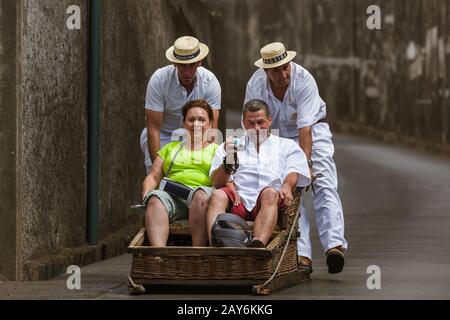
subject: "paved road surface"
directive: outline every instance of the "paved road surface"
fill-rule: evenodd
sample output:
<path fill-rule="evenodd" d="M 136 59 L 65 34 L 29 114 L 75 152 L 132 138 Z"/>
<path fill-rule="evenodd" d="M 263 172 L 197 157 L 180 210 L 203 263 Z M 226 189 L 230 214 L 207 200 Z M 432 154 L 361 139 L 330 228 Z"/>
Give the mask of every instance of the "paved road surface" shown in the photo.
<path fill-rule="evenodd" d="M 313 226 L 314 260 L 314 271 L 311 281 L 273 294 L 270 299 L 450 299 L 450 161 L 346 135 L 337 135 L 335 139 L 340 191 L 345 212 L 346 234 L 350 245 L 344 273 L 329 276 L 318 240 L 317 233 Z M 127 293 L 126 278 L 130 268 L 130 256 L 127 255 L 82 268 L 82 291 L 73 292 L 66 289 L 65 275 L 52 281 L 36 283 L 0 283 L 0 298 L 62 298 L 129 299 Z M 210 291 L 199 292 L 190 290 L 176 291 L 162 289 L 151 294 L 130 299 L 177 299 L 183 298 L 198 299 L 251 299 L 256 298 L 244 292 L 224 293 L 218 287 L 213 296 Z M 372 265 L 379 266 L 381 271 L 381 290 L 369 290 L 366 285 L 367 268 Z"/>

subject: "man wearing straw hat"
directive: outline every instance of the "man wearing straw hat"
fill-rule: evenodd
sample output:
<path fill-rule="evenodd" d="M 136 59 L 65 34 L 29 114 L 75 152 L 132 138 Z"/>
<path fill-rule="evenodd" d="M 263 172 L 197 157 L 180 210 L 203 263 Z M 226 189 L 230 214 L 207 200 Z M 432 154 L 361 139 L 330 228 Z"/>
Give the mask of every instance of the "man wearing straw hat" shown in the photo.
<path fill-rule="evenodd" d="M 166 57 L 172 64 L 157 70 L 152 76 L 148 84 L 145 105 L 147 126 L 141 134 L 141 148 L 145 156 L 145 165 L 148 174 L 152 162 L 156 157 L 159 150 L 170 141 L 175 130 L 182 127 L 182 108 L 188 101 L 203 99 L 213 108 L 214 114 L 213 128 L 217 128 L 219 115 L 221 107 L 221 88 L 218 80 L 212 72 L 202 67 L 202 62 L 207 56 L 210 48 L 193 37 L 185 36 L 176 40 L 173 46 L 167 50 Z"/>
<path fill-rule="evenodd" d="M 326 104 L 320 97 L 317 85 L 313 77 L 306 69 L 292 61 L 296 57 L 297 53 L 293 51 L 287 51 L 282 43 L 276 42 L 261 48 L 261 59 L 254 64 L 260 68 L 253 76 L 247 86 L 245 102 L 255 99 L 261 99 L 269 105 L 273 121 L 272 127 L 279 130 L 280 136 L 298 141 L 307 157 L 313 181 L 312 185 L 315 216 L 321 242 L 327 258 L 328 272 L 334 274 L 342 271 L 345 259 L 344 254 L 347 248 L 347 243 L 344 237 L 344 222 L 342 206 L 337 190 L 337 176 L 335 163 L 333 158 L 334 152 L 334 147 L 330 130 L 326 120 Z M 301 235 L 298 241 L 299 264 L 312 272 L 312 251 L 309 233 L 309 221 L 305 211 L 304 202 L 301 207 L 300 228 Z"/>

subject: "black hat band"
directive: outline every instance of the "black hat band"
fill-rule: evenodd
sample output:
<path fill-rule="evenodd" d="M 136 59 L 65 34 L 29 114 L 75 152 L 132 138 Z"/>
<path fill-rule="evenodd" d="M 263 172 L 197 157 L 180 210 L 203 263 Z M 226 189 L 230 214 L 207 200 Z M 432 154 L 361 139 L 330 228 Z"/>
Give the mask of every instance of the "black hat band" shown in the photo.
<path fill-rule="evenodd" d="M 200 55 L 201 51 L 200 48 L 196 53 L 189 55 L 180 55 L 174 52 L 174 56 L 179 60 L 185 61 L 190 60 L 196 58 Z"/>
<path fill-rule="evenodd" d="M 263 59 L 263 62 L 266 64 L 274 64 L 281 61 L 287 57 L 288 55 L 288 54 L 286 51 L 285 53 L 277 57 L 270 59 Z"/>

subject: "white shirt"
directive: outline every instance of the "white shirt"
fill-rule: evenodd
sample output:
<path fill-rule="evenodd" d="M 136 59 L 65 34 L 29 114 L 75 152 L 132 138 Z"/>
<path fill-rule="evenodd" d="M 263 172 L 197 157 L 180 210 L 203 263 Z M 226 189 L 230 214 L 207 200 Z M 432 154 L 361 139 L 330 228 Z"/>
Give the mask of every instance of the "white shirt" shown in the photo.
<path fill-rule="evenodd" d="M 298 129 L 314 125 L 320 120 L 326 117 L 326 105 L 320 96 L 317 85 L 312 75 L 303 67 L 291 61 L 292 71 L 290 84 L 283 102 L 275 97 L 271 88 L 266 72 L 262 69 L 257 70 L 248 83 L 246 93 L 245 102 L 255 99 L 259 99 L 265 101 L 269 106 L 272 118 L 272 129 L 280 129 L 280 136 L 292 139 L 298 137 Z"/>
<path fill-rule="evenodd" d="M 220 83 L 212 72 L 202 67 L 198 67 L 196 75 L 196 83 L 192 91 L 188 96 L 187 91 L 180 83 L 177 70 L 174 65 L 169 65 L 156 71 L 151 78 L 148 84 L 145 105 L 145 109 L 164 113 L 163 120 L 160 132 L 161 147 L 170 142 L 173 131 L 183 127 L 182 120 L 182 107 L 189 101 L 200 99 L 205 99 L 213 109 L 221 109 L 221 90 Z"/>
<path fill-rule="evenodd" d="M 272 187 L 279 191 L 285 179 L 290 173 L 299 173 L 299 178 L 297 184 L 300 188 L 310 185 L 310 175 L 306 157 L 304 153 L 294 141 L 276 136 L 271 134 L 268 139 L 261 144 L 258 154 L 255 144 L 246 137 L 245 150 L 238 151 L 239 167 L 237 171 L 231 178 L 234 182 L 238 193 L 246 209 L 250 211 L 255 207 L 257 199 L 261 191 L 267 187 Z M 210 171 L 210 176 L 223 164 L 223 160 L 226 155 L 223 143 L 218 149 L 213 159 Z"/>

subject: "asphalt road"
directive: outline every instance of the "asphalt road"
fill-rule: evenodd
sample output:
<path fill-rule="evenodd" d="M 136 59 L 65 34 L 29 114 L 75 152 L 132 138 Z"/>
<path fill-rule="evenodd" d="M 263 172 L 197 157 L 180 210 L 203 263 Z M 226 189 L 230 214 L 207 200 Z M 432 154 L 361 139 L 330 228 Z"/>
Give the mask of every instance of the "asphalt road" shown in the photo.
<path fill-rule="evenodd" d="M 338 168 L 339 190 L 343 204 L 349 249 L 344 270 L 341 274 L 328 275 L 323 252 L 320 247 L 315 226 L 312 227 L 314 272 L 311 276 L 311 281 L 273 294 L 269 299 L 450 299 L 450 161 L 421 153 L 345 135 L 336 135 L 335 140 L 336 152 L 335 157 Z M 71 291 L 66 288 L 67 274 L 51 281 L 26 283 L 10 282 L 0 282 L 0 298 L 45 299 L 184 299 L 262 299 L 245 292 L 225 292 L 220 288 L 200 291 L 191 289 L 177 290 L 170 288 L 162 288 L 147 295 L 136 297 L 128 297 L 126 281 L 130 266 L 131 257 L 127 255 L 82 268 L 82 291 Z M 368 289 L 369 266 L 377 266 L 380 271 L 380 289 Z"/>

